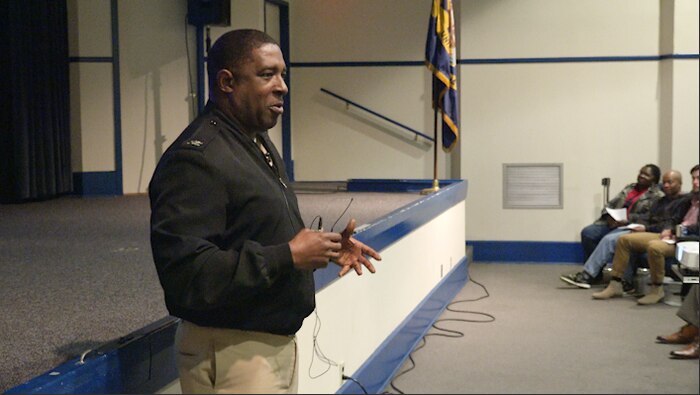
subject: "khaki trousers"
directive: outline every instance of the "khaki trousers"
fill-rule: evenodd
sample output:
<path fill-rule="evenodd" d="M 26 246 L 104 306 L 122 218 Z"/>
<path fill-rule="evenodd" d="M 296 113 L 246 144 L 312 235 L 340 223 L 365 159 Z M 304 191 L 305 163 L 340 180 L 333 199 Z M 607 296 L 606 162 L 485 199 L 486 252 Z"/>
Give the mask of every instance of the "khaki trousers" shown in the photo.
<path fill-rule="evenodd" d="M 650 274 L 650 279 L 652 283 L 658 285 L 663 284 L 665 273 L 665 258 L 670 257 L 675 255 L 675 245 L 667 243 L 661 240 L 659 233 L 641 232 L 634 232 L 621 236 L 617 241 L 613 261 L 612 276 L 618 277 L 622 277 L 628 264 L 631 253 L 647 253 L 647 258 Z"/>
<path fill-rule="evenodd" d="M 296 393 L 298 384 L 298 362 L 295 336 L 272 335 L 268 333 L 217 328 L 204 327 L 182 320 L 177 330 L 175 340 L 178 368 L 182 393 Z"/>

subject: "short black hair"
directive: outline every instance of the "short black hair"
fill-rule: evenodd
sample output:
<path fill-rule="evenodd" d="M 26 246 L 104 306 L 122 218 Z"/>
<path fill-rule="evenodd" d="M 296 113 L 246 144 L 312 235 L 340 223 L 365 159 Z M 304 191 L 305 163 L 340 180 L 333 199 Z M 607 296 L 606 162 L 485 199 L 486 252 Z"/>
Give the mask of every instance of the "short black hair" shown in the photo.
<path fill-rule="evenodd" d="M 243 62 L 251 58 L 253 50 L 257 49 L 266 44 L 273 44 L 279 46 L 275 39 L 264 32 L 253 29 L 239 29 L 227 32 L 217 39 L 208 52 L 207 57 L 207 71 L 210 90 L 214 87 L 217 74 L 219 70 L 225 69 L 234 70 Z"/>
<path fill-rule="evenodd" d="M 700 170 L 700 165 L 696 164 L 690 171 L 691 176 L 693 172 Z"/>
<path fill-rule="evenodd" d="M 650 169 L 654 179 L 653 183 L 659 183 L 661 176 L 661 171 L 659 167 L 657 165 L 653 164 L 647 164 L 643 167 Z"/>

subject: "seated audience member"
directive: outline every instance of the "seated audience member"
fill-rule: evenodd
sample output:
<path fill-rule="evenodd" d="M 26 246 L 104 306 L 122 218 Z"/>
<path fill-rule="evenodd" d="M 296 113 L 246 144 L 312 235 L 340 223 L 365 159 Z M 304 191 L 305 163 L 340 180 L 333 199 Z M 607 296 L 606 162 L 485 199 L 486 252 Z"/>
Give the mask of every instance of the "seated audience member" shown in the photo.
<path fill-rule="evenodd" d="M 645 305 L 657 303 L 664 299 L 663 281 L 665 274 L 665 258 L 675 256 L 675 238 L 674 231 L 677 224 L 684 225 L 690 234 L 698 234 L 698 197 L 699 185 L 698 178 L 700 171 L 697 164 L 690 171 L 693 181 L 692 192 L 684 195 L 674 201 L 656 225 L 645 226 L 635 229 L 632 233 L 621 236 L 617 242 L 613 260 L 612 279 L 606 289 L 592 295 L 596 299 L 608 299 L 612 297 L 622 296 L 623 291 L 620 277 L 626 270 L 631 253 L 647 253 L 647 259 L 650 271 L 651 285 L 645 296 L 638 300 L 638 304 Z M 664 178 L 664 190 L 667 186 L 667 180 Z"/>
<path fill-rule="evenodd" d="M 658 185 L 662 174 L 659 167 L 654 164 L 646 164 L 639 171 L 636 183 L 631 183 L 626 186 L 612 199 L 606 205 L 602 210 L 600 217 L 593 223 L 583 228 L 581 232 L 581 243 L 584 254 L 584 262 L 589 258 L 602 238 L 611 231 L 630 222 L 637 222 L 639 217 L 647 213 L 654 202 L 664 196 Z M 607 213 L 606 208 L 614 209 L 627 208 L 628 221 L 617 222 Z"/>
<path fill-rule="evenodd" d="M 656 165 L 648 164 L 641 168 L 637 183 L 628 185 L 615 199 L 611 200 L 612 208 L 628 208 L 628 221 L 618 222 L 607 214 L 603 214 L 599 220 L 585 228 L 582 232 L 582 243 L 584 251 L 594 245 L 592 253 L 587 257 L 582 271 L 576 273 L 560 276 L 561 280 L 578 287 L 588 289 L 595 280 L 602 278 L 602 269 L 611 261 L 617 238 L 632 231 L 624 226 L 630 223 L 638 223 L 648 216 L 652 206 L 664 196 L 664 192 L 658 190 L 659 170 Z M 625 276 L 625 292 L 632 292 L 635 268 L 631 266 Z M 597 244 L 593 244 L 594 235 L 600 235 Z M 601 220 L 605 224 L 597 224 Z"/>
<path fill-rule="evenodd" d="M 677 316 L 684 320 L 687 324 L 681 327 L 679 331 L 667 336 L 656 336 L 657 343 L 670 344 L 687 344 L 686 347 L 680 350 L 675 350 L 670 352 L 672 359 L 698 359 L 699 355 L 699 339 L 698 335 L 699 315 L 700 294 L 698 290 L 698 284 L 693 284 L 677 312 Z"/>

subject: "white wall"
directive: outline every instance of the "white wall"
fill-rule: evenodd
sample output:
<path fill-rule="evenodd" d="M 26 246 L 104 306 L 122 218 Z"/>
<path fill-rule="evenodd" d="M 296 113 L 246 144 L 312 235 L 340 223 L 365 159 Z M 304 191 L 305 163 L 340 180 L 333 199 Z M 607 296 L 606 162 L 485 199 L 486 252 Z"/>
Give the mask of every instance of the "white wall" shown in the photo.
<path fill-rule="evenodd" d="M 700 130 L 698 111 L 700 106 L 698 89 L 700 85 L 698 78 L 700 72 L 697 61 L 679 60 L 673 60 L 674 79 L 673 84 L 673 136 L 671 150 L 673 154 L 670 166 L 683 172 L 684 180 L 684 190 L 689 190 L 691 187 L 689 171 L 691 167 L 698 163 L 698 153 Z"/>
<path fill-rule="evenodd" d="M 113 99 L 112 64 L 101 62 L 75 62 L 70 64 L 71 148 L 71 158 L 73 172 L 114 171 L 115 156 Z M 87 58 L 110 57 L 112 53 L 109 0 L 92 1 L 72 0 L 67 2 L 69 19 L 68 24 L 69 56 Z"/>
<path fill-rule="evenodd" d="M 173 1 L 167 0 L 148 1 L 136 0 L 118 1 L 119 21 L 121 98 L 122 124 L 122 151 L 125 193 L 145 192 L 157 160 L 192 118 L 193 104 L 189 88 L 185 32 L 187 4 L 184 0 Z M 190 58 L 195 58 L 194 31 L 188 28 Z M 196 68 L 192 62 L 193 91 L 196 78 Z"/>
<path fill-rule="evenodd" d="M 602 205 L 601 177 L 611 177 L 611 195 L 633 180 L 639 168 L 648 161 L 681 170 L 688 180 L 687 170 L 698 161 L 698 59 L 551 63 L 462 64 L 459 68 L 462 128 L 459 146 L 451 155 L 438 150 L 439 178 L 468 178 L 470 191 L 466 207 L 466 240 L 579 241 L 579 230 L 594 219 Z M 346 110 L 338 101 L 319 91 L 324 87 L 421 132 L 432 135 L 432 112 L 429 102 L 430 76 L 425 66 L 291 67 L 292 145 L 296 179 L 301 181 L 358 178 L 432 179 L 433 173 L 433 148 L 405 140 L 396 129 Z M 458 0 L 456 6 L 459 36 L 458 59 L 488 59 L 639 56 L 698 53 L 698 1 L 692 0 Z M 194 28 L 185 24 L 186 0 L 119 0 L 119 15 L 124 193 L 144 193 L 158 157 L 191 120 L 192 99 L 189 95 L 185 29 L 189 35 L 191 65 L 194 79 Z M 423 61 L 430 0 L 290 0 L 291 64 L 306 62 Z M 106 171 L 114 169 L 113 138 L 111 111 L 111 67 L 107 64 L 72 64 L 72 103 L 82 103 L 73 112 L 75 171 Z M 550 163 L 564 164 L 564 208 L 559 210 L 502 210 L 502 163 Z M 78 6 L 77 33 L 71 36 L 71 56 L 109 56 L 109 1 L 71 0 Z M 231 28 L 250 27 L 264 28 L 265 16 L 264 0 L 233 0 Z M 212 41 L 229 29 L 212 27 Z"/>
<path fill-rule="evenodd" d="M 196 32 L 194 26 L 186 24 L 187 0 L 119 0 L 119 19 L 122 110 L 122 134 L 124 185 L 124 193 L 145 193 L 156 163 L 164 151 L 177 137 L 192 119 L 197 105 L 196 88 L 197 69 L 196 62 Z M 233 0 L 231 7 L 231 25 L 240 28 L 262 28 L 264 24 L 263 2 L 259 0 Z M 211 26 L 210 37 L 212 42 L 231 28 Z M 188 71 L 188 48 L 190 67 Z"/>
<path fill-rule="evenodd" d="M 698 113 L 699 103 L 699 91 L 700 83 L 698 79 L 700 72 L 697 60 L 673 60 L 673 112 L 673 135 L 671 149 L 673 154 L 670 165 L 671 167 L 682 171 L 685 179 L 685 191 L 690 189 L 690 177 L 688 172 L 691 167 L 698 163 L 698 148 L 700 144 L 700 126 Z M 674 53 L 681 54 L 697 54 L 699 46 L 700 27 L 699 22 L 700 3 L 696 0 L 676 0 L 674 4 Z"/>
<path fill-rule="evenodd" d="M 461 66 L 463 177 L 471 181 L 467 212 L 467 240 L 498 240 L 577 241 L 580 229 L 595 218 L 602 204 L 601 177 L 611 177 L 611 195 L 636 178 L 637 171 L 645 163 L 658 163 L 658 89 L 659 61 L 641 61 L 637 62 L 599 62 L 465 65 Z M 462 50 L 460 58 L 530 58 L 657 55 L 659 18 L 658 1 L 565 1 L 529 0 L 525 1 L 461 2 Z M 502 209 L 502 163 L 563 163 L 564 208 L 560 210 L 527 209 L 523 210 Z"/>
<path fill-rule="evenodd" d="M 296 179 L 301 180 L 344 180 L 350 178 L 433 178 L 433 147 L 407 142 L 399 128 L 388 128 L 384 122 L 373 122 L 359 112 L 348 112 L 340 101 L 319 91 L 324 88 L 429 136 L 433 136 L 433 118 L 430 106 L 430 76 L 424 66 L 383 66 L 379 67 L 365 67 L 291 68 L 292 109 L 292 145 Z M 291 54 L 292 63 L 311 62 L 340 62 L 423 61 L 424 55 L 430 1 L 347 1 L 305 0 L 290 2 Z M 445 155 L 439 150 L 439 178 L 446 178 Z"/>
<path fill-rule="evenodd" d="M 611 195 L 636 178 L 638 168 L 649 162 L 680 169 L 685 173 L 698 159 L 697 60 L 637 61 L 507 64 L 463 64 L 459 67 L 461 110 L 460 168 L 458 174 L 448 172 L 440 151 L 439 176 L 468 178 L 470 191 L 467 201 L 467 240 L 578 241 L 580 229 L 597 217 L 604 198 L 600 178 L 611 177 Z M 432 178 L 432 151 L 409 145 L 348 113 L 317 90 L 323 86 L 416 129 L 432 132 L 432 118 L 425 95 L 429 90 L 429 74 L 424 67 L 309 68 L 293 69 L 293 150 L 297 180 L 361 178 Z M 661 3 L 655 0 L 574 1 L 548 0 L 457 1 L 460 30 L 458 59 L 481 59 L 656 56 L 660 53 Z M 351 1 L 292 1 L 292 62 L 338 62 L 343 61 L 422 60 L 430 1 L 393 2 Z M 502 208 L 502 163 L 564 163 L 564 208 L 560 210 L 506 210 Z M 676 1 L 670 18 L 674 28 L 672 42 L 688 42 L 682 52 L 675 46 L 673 53 L 697 53 L 697 2 Z M 670 128 L 661 129 L 662 115 L 672 118 Z M 663 81 L 671 85 L 666 101 L 662 101 Z M 303 17 L 316 20 L 311 24 L 293 23 Z M 372 23 L 392 28 L 366 29 Z M 673 70 L 662 69 L 663 62 L 673 63 Z M 665 104 L 669 113 L 661 114 Z"/>

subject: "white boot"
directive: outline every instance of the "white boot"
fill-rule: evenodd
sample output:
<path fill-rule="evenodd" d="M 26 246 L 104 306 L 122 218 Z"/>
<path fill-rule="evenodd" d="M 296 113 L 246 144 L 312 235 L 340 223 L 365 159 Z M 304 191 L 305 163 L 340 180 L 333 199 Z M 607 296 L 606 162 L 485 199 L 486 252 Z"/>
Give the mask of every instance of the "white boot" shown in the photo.
<path fill-rule="evenodd" d="M 641 305 L 646 305 L 655 304 L 663 300 L 665 295 L 663 285 L 652 285 L 647 293 L 642 298 L 638 299 L 637 303 Z"/>
<path fill-rule="evenodd" d="M 606 288 L 602 291 L 591 294 L 594 299 L 608 299 L 616 297 L 620 297 L 623 296 L 623 287 L 621 281 L 611 280 Z"/>

